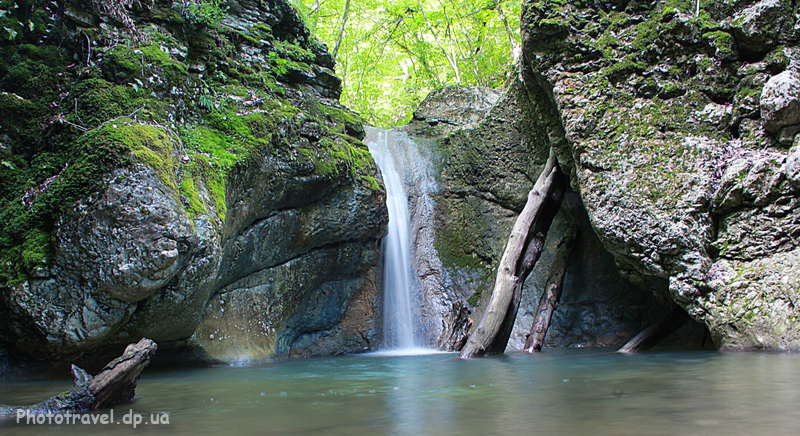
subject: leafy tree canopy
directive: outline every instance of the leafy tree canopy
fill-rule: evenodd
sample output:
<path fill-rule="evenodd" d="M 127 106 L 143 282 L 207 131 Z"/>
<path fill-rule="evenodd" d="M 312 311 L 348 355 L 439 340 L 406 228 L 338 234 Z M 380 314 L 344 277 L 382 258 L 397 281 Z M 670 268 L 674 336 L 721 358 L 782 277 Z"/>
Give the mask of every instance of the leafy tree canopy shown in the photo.
<path fill-rule="evenodd" d="M 412 111 L 431 90 L 451 84 L 499 87 L 506 81 L 510 73 L 514 50 L 519 43 L 520 1 L 503 0 L 293 0 L 316 36 L 324 42 L 336 56 L 337 72 L 343 80 L 342 101 L 372 124 L 385 127 L 403 124 L 410 120 Z"/>

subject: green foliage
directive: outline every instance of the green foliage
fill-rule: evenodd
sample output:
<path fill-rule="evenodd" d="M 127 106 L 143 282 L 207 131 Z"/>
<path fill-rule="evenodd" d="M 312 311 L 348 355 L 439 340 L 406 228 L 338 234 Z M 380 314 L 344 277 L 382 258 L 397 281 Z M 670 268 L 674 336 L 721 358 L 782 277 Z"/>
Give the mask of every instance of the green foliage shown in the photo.
<path fill-rule="evenodd" d="M 228 8 L 226 0 L 190 0 L 182 2 L 182 15 L 190 22 L 200 26 L 217 27 L 224 16 Z"/>
<path fill-rule="evenodd" d="M 489 0 L 365 0 L 351 3 L 349 15 L 337 57 L 337 73 L 343 80 L 342 102 L 363 116 L 369 123 L 385 127 L 402 124 L 410 120 L 413 110 L 430 91 L 448 84 L 477 85 L 493 87 L 503 86 L 509 75 L 513 56 L 510 37 L 518 44 L 520 2 Z M 336 44 L 346 0 L 294 0 L 313 32 L 332 49 Z M 507 21 L 511 34 L 507 34 L 502 17 Z"/>

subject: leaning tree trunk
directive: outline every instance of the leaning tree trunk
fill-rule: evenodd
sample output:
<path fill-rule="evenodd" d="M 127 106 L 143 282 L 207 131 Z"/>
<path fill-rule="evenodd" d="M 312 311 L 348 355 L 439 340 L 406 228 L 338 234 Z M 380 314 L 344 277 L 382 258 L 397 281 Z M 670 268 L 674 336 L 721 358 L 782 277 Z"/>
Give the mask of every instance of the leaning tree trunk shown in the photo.
<path fill-rule="evenodd" d="M 75 365 L 70 366 L 74 384 L 74 388 L 31 406 L 0 406 L 0 417 L 7 417 L 15 415 L 19 412 L 26 412 L 30 414 L 46 414 L 79 413 L 129 402 L 133 400 L 139 376 L 143 369 L 148 365 L 150 358 L 155 352 L 157 348 L 156 343 L 149 339 L 141 339 L 138 343 L 128 345 L 121 356 L 108 363 L 100 373 L 93 377 L 83 370 Z"/>
<path fill-rule="evenodd" d="M 663 318 L 638 334 L 621 348 L 617 351 L 620 353 L 633 353 L 647 350 L 653 347 L 672 333 L 689 321 L 690 317 L 683 308 L 676 306 L 670 311 Z"/>
<path fill-rule="evenodd" d="M 545 237 L 554 217 L 558 210 L 566 188 L 566 178 L 560 170 L 553 152 L 533 188 L 528 195 L 527 203 L 514 224 L 506 248 L 499 264 L 491 299 L 484 316 L 460 353 L 461 358 L 481 357 L 485 354 L 498 354 L 504 352 L 515 321 L 524 282 L 541 254 Z"/>
<path fill-rule="evenodd" d="M 559 242 L 556 256 L 552 264 L 550 273 L 546 282 L 545 288 L 538 305 L 530 333 L 526 336 L 526 342 L 523 350 L 530 353 L 541 351 L 548 330 L 551 322 L 552 316 L 559 302 L 563 288 L 564 278 L 571 247 L 576 234 L 576 228 L 572 225 Z"/>

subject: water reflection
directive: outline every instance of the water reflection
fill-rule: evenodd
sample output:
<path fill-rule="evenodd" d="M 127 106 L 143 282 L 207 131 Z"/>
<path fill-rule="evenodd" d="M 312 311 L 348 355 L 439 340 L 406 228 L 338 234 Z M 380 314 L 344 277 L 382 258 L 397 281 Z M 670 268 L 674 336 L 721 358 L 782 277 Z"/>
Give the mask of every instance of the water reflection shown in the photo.
<path fill-rule="evenodd" d="M 130 409 L 143 414 L 170 412 L 170 426 L 132 429 L 123 425 L 113 427 L 115 434 L 169 433 L 174 434 L 218 433 L 289 434 L 400 434 L 404 435 L 487 434 L 719 434 L 796 434 L 800 427 L 800 356 L 771 354 L 673 353 L 648 353 L 630 356 L 602 354 L 596 350 L 551 350 L 534 356 L 520 354 L 467 361 L 456 360 L 453 354 L 395 357 L 369 355 L 299 361 L 253 367 L 229 367 L 161 372 L 148 370 L 142 377 L 136 404 L 115 408 L 116 416 Z M 65 381 L 0 385 L 0 403 L 28 403 L 64 389 L 69 383 Z M 53 431 L 62 434 L 108 434 L 108 426 L 17 426 L 0 423 L 2 433 L 37 434 Z"/>

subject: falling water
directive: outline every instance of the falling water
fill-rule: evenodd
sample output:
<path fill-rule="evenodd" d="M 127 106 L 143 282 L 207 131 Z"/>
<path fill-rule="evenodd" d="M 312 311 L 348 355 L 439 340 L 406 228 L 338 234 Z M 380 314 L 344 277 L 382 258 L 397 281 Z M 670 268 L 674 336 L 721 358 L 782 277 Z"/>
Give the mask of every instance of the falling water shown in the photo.
<path fill-rule="evenodd" d="M 413 280 L 411 267 L 410 228 L 408 201 L 403 183 L 395 165 L 395 161 L 391 153 L 390 145 L 391 131 L 368 127 L 367 144 L 370 151 L 381 171 L 386 189 L 389 218 L 388 234 L 384 241 L 385 246 L 384 263 L 384 337 L 387 348 L 403 350 L 414 349 L 417 345 L 414 332 L 414 325 L 411 306 L 411 295 Z"/>

